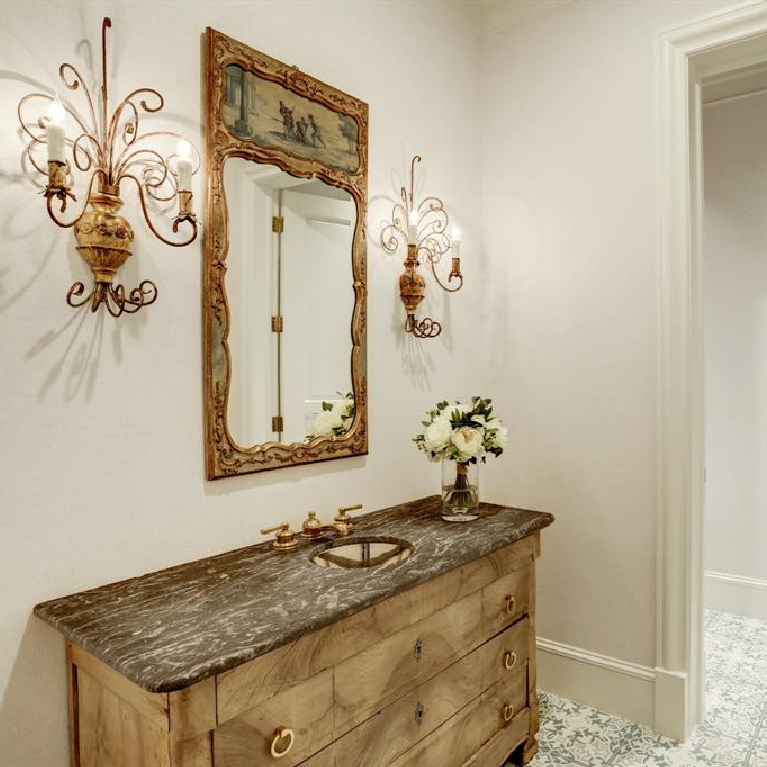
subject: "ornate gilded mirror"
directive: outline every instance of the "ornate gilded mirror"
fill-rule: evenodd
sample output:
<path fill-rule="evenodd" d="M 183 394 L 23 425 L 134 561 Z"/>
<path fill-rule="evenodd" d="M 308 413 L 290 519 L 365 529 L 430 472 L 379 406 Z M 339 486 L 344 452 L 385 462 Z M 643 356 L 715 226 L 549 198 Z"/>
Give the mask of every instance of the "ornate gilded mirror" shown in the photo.
<path fill-rule="evenodd" d="M 204 278 L 205 382 L 207 437 L 207 474 L 211 479 L 367 453 L 366 312 L 366 240 L 368 107 L 365 103 L 209 28 L 207 32 L 207 158 L 209 179 Z"/>

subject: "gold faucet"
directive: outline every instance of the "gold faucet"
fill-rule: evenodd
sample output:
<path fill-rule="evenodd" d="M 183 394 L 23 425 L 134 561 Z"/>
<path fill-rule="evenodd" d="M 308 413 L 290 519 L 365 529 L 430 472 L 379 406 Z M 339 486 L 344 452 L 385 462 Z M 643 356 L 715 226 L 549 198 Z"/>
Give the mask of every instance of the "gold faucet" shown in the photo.
<path fill-rule="evenodd" d="M 297 534 L 290 529 L 289 523 L 284 522 L 279 525 L 261 530 L 261 534 L 265 535 L 276 531 L 275 539 L 272 545 L 274 549 L 285 551 L 294 549 L 298 546 L 298 542 L 296 538 Z"/>
<path fill-rule="evenodd" d="M 318 518 L 315 511 L 309 511 L 307 518 L 302 525 L 301 537 L 305 539 L 312 540 L 317 538 L 328 532 L 334 532 L 341 536 L 347 536 L 353 531 L 353 521 L 347 512 L 361 509 L 363 504 L 357 504 L 352 506 L 339 508 L 332 524 L 323 525 Z"/>

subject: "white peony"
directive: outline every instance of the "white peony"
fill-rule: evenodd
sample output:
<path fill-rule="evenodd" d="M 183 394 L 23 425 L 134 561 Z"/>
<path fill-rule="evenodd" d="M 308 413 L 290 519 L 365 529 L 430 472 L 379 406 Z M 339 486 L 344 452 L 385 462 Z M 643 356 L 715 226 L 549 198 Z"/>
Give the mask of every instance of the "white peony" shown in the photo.
<path fill-rule="evenodd" d="M 443 449 L 451 440 L 453 433 L 451 422 L 448 416 L 444 415 L 438 417 L 425 429 L 424 436 L 424 442 L 427 449 L 433 451 L 438 451 Z"/>
<path fill-rule="evenodd" d="M 345 399 L 337 401 L 333 404 L 333 408 L 332 412 L 336 413 L 343 418 L 347 418 L 351 409 L 353 405 L 353 400 L 348 398 L 343 398 Z"/>
<path fill-rule="evenodd" d="M 496 433 L 492 437 L 492 446 L 504 449 L 508 446 L 508 429 L 503 426 L 498 426 Z"/>
<path fill-rule="evenodd" d="M 334 410 L 329 411 L 321 410 L 316 417 L 312 429 L 312 435 L 315 437 L 320 437 L 333 436 L 333 429 L 340 428 L 343 424 L 342 415 Z"/>
<path fill-rule="evenodd" d="M 483 446 L 484 430 L 480 428 L 465 427 L 461 427 L 453 432 L 452 437 L 452 442 L 459 451 L 462 458 L 468 458 L 480 455 L 483 451 Z"/>

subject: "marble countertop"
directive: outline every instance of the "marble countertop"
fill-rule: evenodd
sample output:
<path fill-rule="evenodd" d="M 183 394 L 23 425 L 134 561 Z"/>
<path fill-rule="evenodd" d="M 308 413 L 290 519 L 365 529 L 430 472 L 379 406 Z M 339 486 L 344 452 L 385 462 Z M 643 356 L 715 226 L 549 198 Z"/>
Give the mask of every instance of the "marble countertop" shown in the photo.
<path fill-rule="evenodd" d="M 359 516 L 355 521 L 353 538 L 362 534 L 401 537 L 413 544 L 415 553 L 400 563 L 377 569 L 343 570 L 318 566 L 309 560 L 329 542 L 302 542 L 297 550 L 282 553 L 263 543 L 39 604 L 35 608 L 35 615 L 138 685 L 152 692 L 172 692 L 230 669 L 441 574 L 489 554 L 552 524 L 551 514 L 482 503 L 479 522 L 448 523 L 441 520 L 439 495 Z"/>

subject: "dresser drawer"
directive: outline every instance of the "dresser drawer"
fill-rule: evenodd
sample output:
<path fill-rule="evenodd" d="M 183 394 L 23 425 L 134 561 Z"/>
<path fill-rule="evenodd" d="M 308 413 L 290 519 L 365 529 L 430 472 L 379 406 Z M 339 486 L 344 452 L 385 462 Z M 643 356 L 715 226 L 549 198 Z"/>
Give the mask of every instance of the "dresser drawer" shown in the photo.
<path fill-rule="evenodd" d="M 529 712 L 525 711 L 513 719 L 510 725 L 501 729 L 472 756 L 467 760 L 460 763 L 460 767 L 505 767 L 509 755 L 513 752 L 527 739 L 531 725 Z M 443 767 L 450 767 L 450 763 L 445 761 Z M 413 762 L 414 767 L 417 763 Z"/>
<path fill-rule="evenodd" d="M 475 648 L 482 641 L 480 596 L 478 592 L 465 598 L 346 660 L 335 668 L 335 703 L 337 735 L 366 719 Z"/>
<path fill-rule="evenodd" d="M 487 689 L 500 680 L 519 675 L 526 677 L 527 671 L 527 665 L 532 641 L 529 618 L 524 618 L 489 641 L 480 648 L 482 671 L 482 683 L 483 689 Z"/>
<path fill-rule="evenodd" d="M 479 653 L 475 651 L 451 666 L 349 732 L 334 744 L 334 767 L 385 767 L 479 696 L 481 692 Z"/>
<path fill-rule="evenodd" d="M 280 767 L 293 767 L 328 745 L 333 739 L 333 671 L 328 669 L 256 706 L 219 726 L 213 733 L 213 746 L 216 767 L 256 767 L 273 764 Z"/>
<path fill-rule="evenodd" d="M 483 696 L 471 703 L 405 753 L 390 763 L 389 767 L 482 767 L 501 767 L 506 757 L 496 762 L 487 760 L 485 750 L 489 744 L 495 743 L 494 755 L 499 751 L 498 744 L 508 748 L 507 754 L 527 738 L 530 724 L 529 712 L 525 709 L 515 716 L 510 723 L 506 724 L 486 702 Z M 368 767 L 363 762 L 357 767 Z"/>
<path fill-rule="evenodd" d="M 529 614 L 531 606 L 532 565 L 525 565 L 501 578 L 484 588 L 482 592 L 482 613 L 483 627 L 492 635 L 515 622 L 524 614 Z"/>
<path fill-rule="evenodd" d="M 487 716 L 495 718 L 500 727 L 507 727 L 523 711 L 528 712 L 527 703 L 527 676 L 525 667 L 521 667 L 516 673 L 510 672 L 510 676 L 503 678 L 483 693 L 482 698 L 482 707 Z"/>
<path fill-rule="evenodd" d="M 357 648 L 370 646 L 423 618 L 421 587 L 416 587 L 322 629 L 306 635 L 240 666 L 218 675 L 216 679 L 217 721 L 222 723 L 267 700 L 273 696 L 354 655 Z"/>

